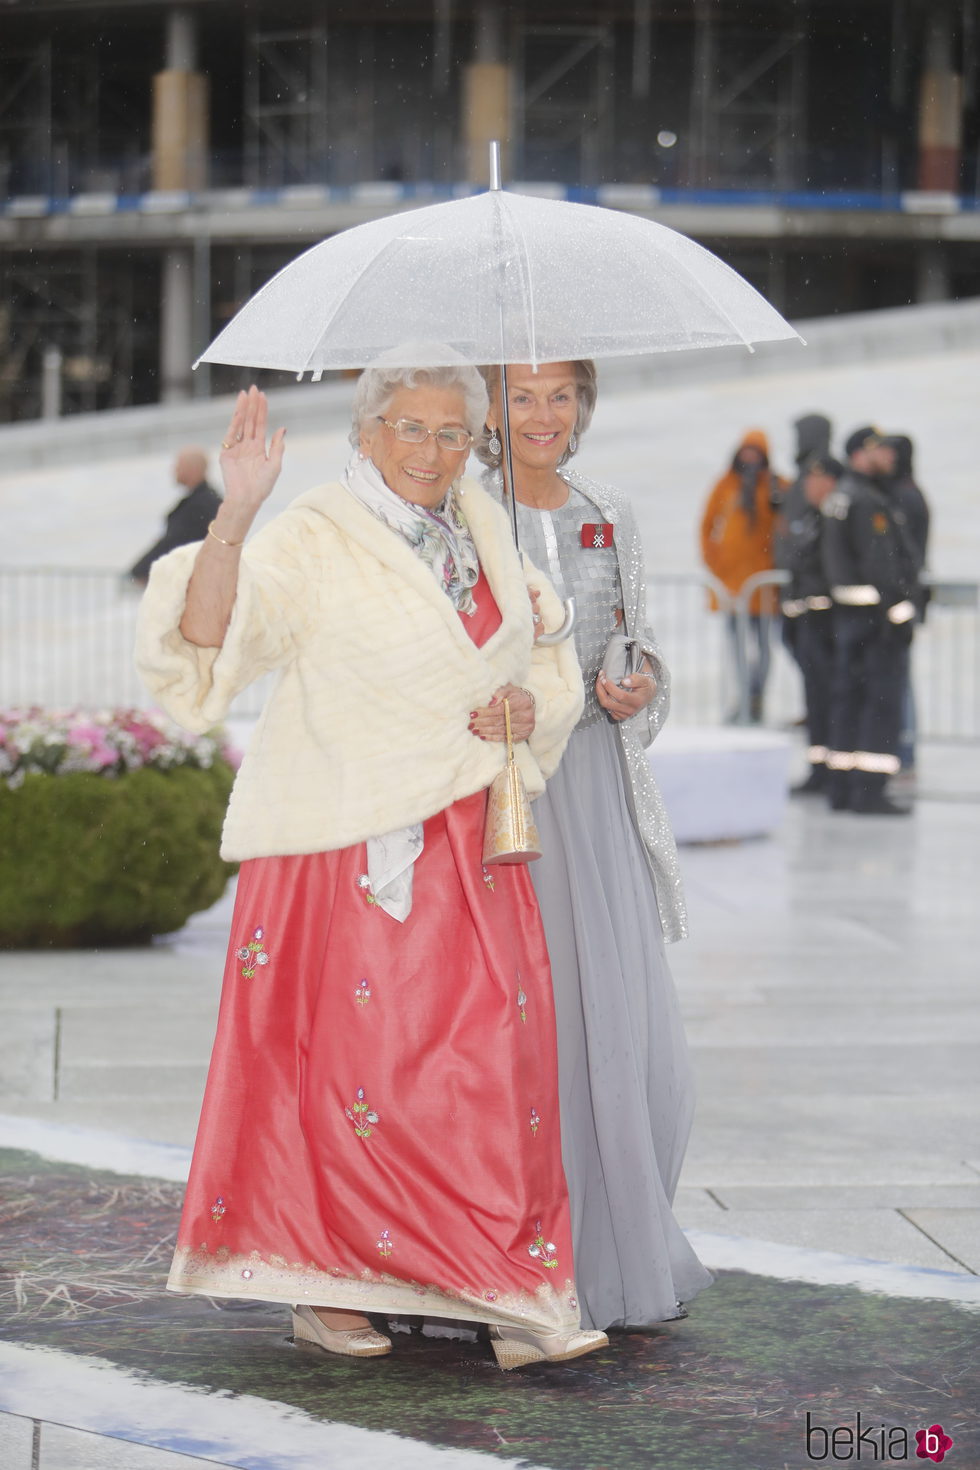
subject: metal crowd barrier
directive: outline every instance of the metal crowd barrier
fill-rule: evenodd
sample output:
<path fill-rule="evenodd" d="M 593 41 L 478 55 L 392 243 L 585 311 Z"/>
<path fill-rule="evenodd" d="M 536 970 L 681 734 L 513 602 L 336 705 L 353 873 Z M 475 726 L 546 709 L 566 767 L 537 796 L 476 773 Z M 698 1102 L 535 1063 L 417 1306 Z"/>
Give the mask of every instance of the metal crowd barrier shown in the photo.
<path fill-rule="evenodd" d="M 132 656 L 139 594 L 113 570 L 30 567 L 0 569 L 0 707 L 40 705 L 48 708 L 138 706 L 149 702 L 134 668 Z M 648 583 L 649 616 L 672 673 L 672 720 L 686 725 L 748 722 L 750 713 L 747 671 L 751 596 L 759 588 L 771 588 L 774 608 L 783 574 L 769 571 L 749 580 L 734 598 L 706 572 L 654 573 Z M 913 670 L 920 738 L 980 741 L 980 589 L 977 582 L 935 579 L 925 624 L 916 628 L 913 646 Z M 800 672 L 782 646 L 779 619 L 774 616 L 769 627 L 772 657 L 765 697 L 765 722 L 771 725 L 794 724 L 804 712 Z M 245 719 L 258 715 L 270 684 L 268 678 L 250 687 L 237 700 L 232 714 Z M 715 591 L 720 610 L 709 610 L 708 590 Z"/>
<path fill-rule="evenodd" d="M 133 655 L 140 591 L 114 570 L 49 567 L 0 568 L 0 708 L 39 706 L 62 709 L 78 706 L 92 709 L 147 706 L 151 701 L 135 669 Z M 245 719 L 259 714 L 269 682 L 265 680 L 249 688 L 235 703 L 233 713 Z"/>
<path fill-rule="evenodd" d="M 924 623 L 915 626 L 912 647 L 912 682 L 915 695 L 919 738 L 946 741 L 980 742 L 980 582 L 945 579 L 933 576 L 924 578 L 931 594 Z M 728 659 L 735 688 L 734 698 L 723 718 L 733 723 L 750 724 L 749 649 L 754 636 L 750 611 L 753 594 L 762 589 L 764 610 L 768 594 L 771 618 L 764 621 L 763 634 L 770 639 L 770 668 L 764 696 L 765 724 L 785 726 L 799 723 L 805 710 L 799 669 L 783 643 L 778 590 L 790 579 L 787 573 L 773 569 L 751 576 L 734 596 L 719 600 L 729 619 L 716 617 L 717 622 L 729 621 L 732 629 L 724 656 Z"/>

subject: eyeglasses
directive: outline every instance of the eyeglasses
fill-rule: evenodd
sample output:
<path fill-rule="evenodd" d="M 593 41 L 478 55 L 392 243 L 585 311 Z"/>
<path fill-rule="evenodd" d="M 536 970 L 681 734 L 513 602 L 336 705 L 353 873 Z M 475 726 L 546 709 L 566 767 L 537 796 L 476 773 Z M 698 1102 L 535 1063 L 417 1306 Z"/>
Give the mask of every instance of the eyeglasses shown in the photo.
<path fill-rule="evenodd" d="M 473 435 L 463 429 L 444 427 L 434 431 L 419 422 L 403 418 L 393 423 L 378 415 L 380 422 L 390 428 L 398 441 L 422 445 L 432 436 L 440 448 L 455 452 L 462 452 L 468 449 L 473 441 Z"/>

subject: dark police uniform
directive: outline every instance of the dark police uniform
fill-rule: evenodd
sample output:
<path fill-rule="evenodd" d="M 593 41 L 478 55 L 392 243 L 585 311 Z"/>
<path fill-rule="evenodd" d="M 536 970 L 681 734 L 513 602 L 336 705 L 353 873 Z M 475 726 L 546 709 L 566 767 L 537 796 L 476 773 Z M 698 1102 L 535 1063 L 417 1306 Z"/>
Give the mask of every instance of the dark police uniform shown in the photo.
<path fill-rule="evenodd" d="M 810 774 L 803 787 L 793 789 L 807 793 L 823 789 L 826 783 L 827 761 L 830 733 L 831 686 L 834 645 L 830 588 L 823 564 L 822 550 L 823 516 L 819 507 L 808 503 L 801 491 L 786 508 L 780 548 L 781 564 L 790 575 L 781 606 L 782 613 L 792 631 L 789 642 L 803 677 L 809 745 Z"/>
<path fill-rule="evenodd" d="M 889 776 L 898 771 L 903 699 L 918 587 L 917 558 L 901 507 L 887 494 L 881 482 L 850 467 L 823 506 L 822 563 L 833 604 L 831 613 L 834 641 L 827 761 L 831 806 L 867 812 L 896 812 L 883 792 Z"/>

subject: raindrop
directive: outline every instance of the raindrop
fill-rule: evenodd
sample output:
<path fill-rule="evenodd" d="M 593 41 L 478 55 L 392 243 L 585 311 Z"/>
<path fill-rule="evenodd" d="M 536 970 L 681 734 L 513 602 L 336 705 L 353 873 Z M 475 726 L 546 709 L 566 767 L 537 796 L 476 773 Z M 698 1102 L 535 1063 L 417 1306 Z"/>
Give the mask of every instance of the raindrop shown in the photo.
<path fill-rule="evenodd" d="M 658 132 L 656 139 L 658 146 L 665 148 L 672 148 L 678 143 L 678 137 L 676 133 L 668 129 L 663 129 Z"/>

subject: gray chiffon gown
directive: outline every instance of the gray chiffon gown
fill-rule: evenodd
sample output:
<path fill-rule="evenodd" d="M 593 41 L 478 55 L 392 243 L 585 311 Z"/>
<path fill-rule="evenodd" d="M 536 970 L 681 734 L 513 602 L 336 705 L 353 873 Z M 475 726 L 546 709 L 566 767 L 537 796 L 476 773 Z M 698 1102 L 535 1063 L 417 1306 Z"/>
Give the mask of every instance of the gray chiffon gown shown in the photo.
<path fill-rule="evenodd" d="M 583 1327 L 645 1326 L 671 1318 L 711 1280 L 673 1216 L 672 1202 L 689 1135 L 694 1105 L 693 1081 L 673 981 L 669 970 L 650 853 L 638 830 L 621 732 L 600 707 L 593 689 L 604 651 L 624 604 L 617 549 L 583 545 L 582 526 L 608 520 L 609 499 L 598 505 L 571 482 L 566 506 L 550 512 L 518 507 L 521 547 L 563 594 L 576 596 L 578 613 L 575 636 L 586 687 L 586 706 L 557 771 L 533 806 L 545 855 L 530 866 L 551 957 L 557 1015 L 563 1160 L 570 1196 L 576 1275 Z M 630 522 L 630 536 L 616 536 L 624 546 L 638 543 Z"/>

